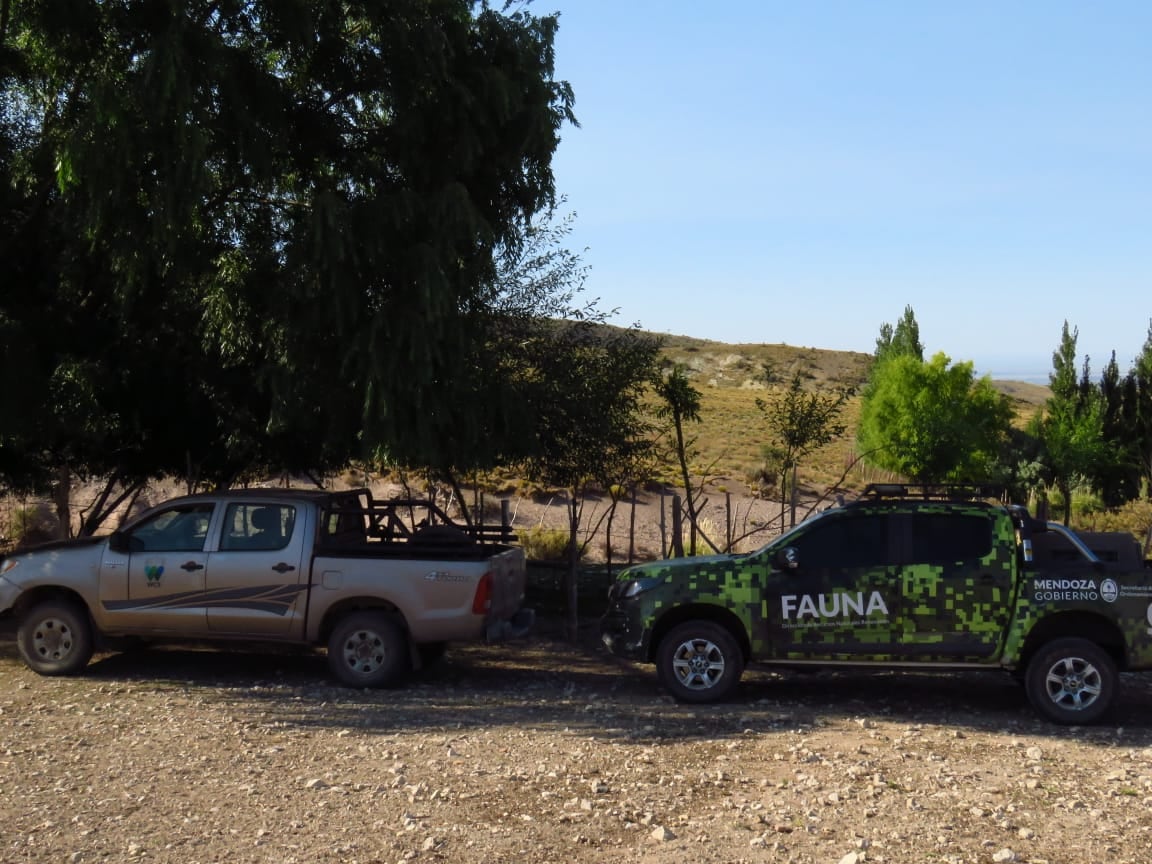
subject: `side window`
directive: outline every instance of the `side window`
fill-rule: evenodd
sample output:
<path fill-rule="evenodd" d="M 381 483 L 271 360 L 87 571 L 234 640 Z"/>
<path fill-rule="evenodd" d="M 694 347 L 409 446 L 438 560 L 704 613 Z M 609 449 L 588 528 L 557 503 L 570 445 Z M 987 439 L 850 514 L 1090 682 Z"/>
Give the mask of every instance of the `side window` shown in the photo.
<path fill-rule="evenodd" d="M 132 551 L 203 551 L 213 508 L 212 503 L 180 506 L 159 513 L 133 528 L 129 542 Z"/>
<path fill-rule="evenodd" d="M 843 569 L 883 566 L 892 563 L 889 552 L 888 529 L 888 520 L 885 514 L 848 514 L 840 518 L 822 520 L 809 531 L 797 538 L 793 544 L 799 551 L 800 566 L 802 570 L 822 568 Z"/>
<path fill-rule="evenodd" d="M 288 505 L 233 503 L 227 507 L 220 547 L 221 551 L 273 551 L 285 548 L 290 541 L 295 520 L 295 508 Z"/>
<path fill-rule="evenodd" d="M 366 542 L 365 519 L 363 509 L 356 499 L 334 501 L 324 514 L 322 525 L 322 538 L 324 542 L 339 545 L 360 544 Z"/>
<path fill-rule="evenodd" d="M 945 564 L 982 559 L 991 552 L 993 545 L 992 521 L 985 516 L 935 513 L 917 513 L 912 515 L 912 543 L 910 564 Z"/>

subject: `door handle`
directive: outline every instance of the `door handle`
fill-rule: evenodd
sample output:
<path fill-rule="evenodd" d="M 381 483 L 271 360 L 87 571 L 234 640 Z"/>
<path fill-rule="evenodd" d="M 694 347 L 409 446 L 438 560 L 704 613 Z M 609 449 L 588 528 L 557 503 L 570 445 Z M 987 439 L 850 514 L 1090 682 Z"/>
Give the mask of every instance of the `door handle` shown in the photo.
<path fill-rule="evenodd" d="M 190 560 L 182 565 L 180 565 L 180 569 L 191 572 L 204 569 L 204 566 L 194 561 Z"/>
<path fill-rule="evenodd" d="M 288 572 L 293 571 L 297 568 L 284 562 L 281 562 L 271 568 L 275 571 L 282 574 Z"/>

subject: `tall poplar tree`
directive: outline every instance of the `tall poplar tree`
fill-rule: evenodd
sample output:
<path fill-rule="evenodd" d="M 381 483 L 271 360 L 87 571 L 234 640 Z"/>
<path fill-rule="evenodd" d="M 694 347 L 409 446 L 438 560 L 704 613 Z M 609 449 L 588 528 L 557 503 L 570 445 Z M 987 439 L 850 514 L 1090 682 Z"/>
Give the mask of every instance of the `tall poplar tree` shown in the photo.
<path fill-rule="evenodd" d="M 1069 524 L 1075 488 L 1081 482 L 1097 483 L 1105 465 L 1114 459 L 1111 447 L 1103 438 L 1103 411 L 1099 392 L 1091 385 L 1089 358 L 1085 357 L 1081 375 L 1077 376 L 1076 365 L 1078 332 L 1064 321 L 1060 344 L 1053 354 L 1053 368 L 1049 378 L 1051 394 L 1040 415 L 1030 427 L 1043 446 L 1042 458 L 1048 469 L 1051 482 L 1064 498 L 1064 523 Z"/>

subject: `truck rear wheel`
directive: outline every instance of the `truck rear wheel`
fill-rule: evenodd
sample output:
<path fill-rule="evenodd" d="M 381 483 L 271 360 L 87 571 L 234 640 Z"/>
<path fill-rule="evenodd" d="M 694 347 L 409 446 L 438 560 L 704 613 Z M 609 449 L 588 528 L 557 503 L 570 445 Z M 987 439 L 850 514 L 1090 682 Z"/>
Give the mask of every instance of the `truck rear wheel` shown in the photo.
<path fill-rule="evenodd" d="M 50 676 L 64 676 L 78 673 L 87 665 L 93 652 L 93 634 L 86 613 L 75 604 L 65 601 L 50 601 L 37 604 L 21 617 L 17 632 L 17 642 L 20 655 L 29 668 L 41 675 Z"/>
<path fill-rule="evenodd" d="M 743 670 L 744 658 L 735 638 L 725 627 L 712 621 L 696 620 L 683 623 L 671 629 L 660 642 L 657 654 L 657 667 L 660 678 L 676 699 L 683 702 L 700 703 L 719 701 L 729 696 L 738 685 Z"/>
<path fill-rule="evenodd" d="M 328 662 L 333 673 L 342 683 L 358 688 L 380 688 L 394 686 L 399 683 L 408 667 L 408 659 L 405 635 L 397 622 L 385 612 L 362 611 L 349 614 L 337 623 L 328 640 Z"/>
<path fill-rule="evenodd" d="M 1062 638 L 1042 646 L 1029 661 L 1025 674 L 1025 682 L 1029 700 L 1037 711 L 1048 719 L 1060 724 L 1068 725 L 1093 723 L 1106 714 L 1115 700 L 1119 679 L 1115 661 L 1109 654 L 1093 642 L 1080 638 Z"/>

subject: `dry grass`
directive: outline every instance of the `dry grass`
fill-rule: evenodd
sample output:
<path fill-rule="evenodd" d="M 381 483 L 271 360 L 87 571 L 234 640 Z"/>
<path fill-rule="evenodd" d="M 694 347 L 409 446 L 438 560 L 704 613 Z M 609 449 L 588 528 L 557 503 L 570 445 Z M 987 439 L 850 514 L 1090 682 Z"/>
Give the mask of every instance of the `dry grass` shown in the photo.
<path fill-rule="evenodd" d="M 771 442 L 771 433 L 755 401 L 770 393 L 764 382 L 764 368 L 771 368 L 778 387 L 784 387 L 798 371 L 812 388 L 832 390 L 839 387 L 862 388 L 873 360 L 869 354 L 773 344 L 730 344 L 666 335 L 663 354 L 668 361 L 684 366 L 694 387 L 701 393 L 701 423 L 689 425 L 687 433 L 694 438 L 693 474 L 711 479 L 721 486 L 745 484 L 763 461 L 763 447 Z M 840 479 L 855 457 L 854 439 L 860 411 L 859 395 L 847 401 L 842 417 L 847 427 L 844 436 L 809 456 L 801 468 L 800 484 L 815 489 L 830 486 Z M 1010 397 L 1020 423 L 1025 422 L 1048 395 L 1048 387 L 1020 382 L 996 381 L 995 387 Z M 849 489 L 892 478 L 865 465 L 856 465 L 844 482 Z M 660 479 L 677 482 L 674 469 L 667 466 Z"/>

